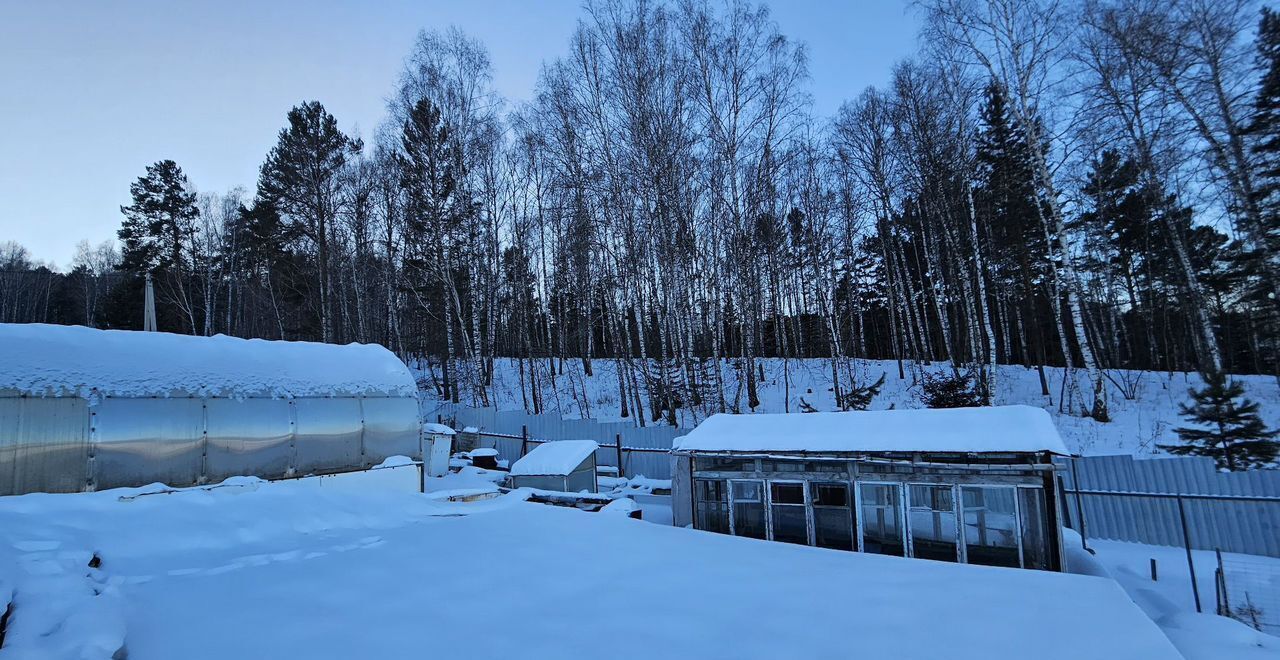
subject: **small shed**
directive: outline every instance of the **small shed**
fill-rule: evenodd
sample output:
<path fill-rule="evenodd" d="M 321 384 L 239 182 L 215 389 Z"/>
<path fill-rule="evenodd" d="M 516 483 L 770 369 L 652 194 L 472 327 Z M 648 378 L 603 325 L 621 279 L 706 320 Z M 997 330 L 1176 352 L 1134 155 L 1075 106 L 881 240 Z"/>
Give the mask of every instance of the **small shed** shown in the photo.
<path fill-rule="evenodd" d="M 34 492 L 77 492 L 161 482 L 173 486 L 204 484 L 239 475 L 273 478 L 360 470 L 397 455 L 425 459 L 415 379 L 401 360 L 381 345 L 341 345 L 111 330 L 40 324 L 0 324 L 0 495 Z"/>
<path fill-rule="evenodd" d="M 714 415 L 674 443 L 673 512 L 676 524 L 714 532 L 837 549 L 988 565 L 1063 571 L 1060 501 L 1054 476 L 1053 455 L 1069 455 L 1046 410 L 1028 406 L 782 414 Z"/>
<path fill-rule="evenodd" d="M 422 425 L 424 452 L 428 455 L 424 456 L 426 475 L 436 477 L 445 476 L 448 472 L 449 462 L 456 433 L 454 429 L 444 424 L 429 422 Z"/>
<path fill-rule="evenodd" d="M 596 452 L 599 447 L 594 440 L 561 440 L 541 443 L 511 466 L 510 477 L 512 487 L 517 488 L 527 487 L 543 490 L 574 493 L 584 491 L 594 493 L 598 491 L 596 467 Z"/>

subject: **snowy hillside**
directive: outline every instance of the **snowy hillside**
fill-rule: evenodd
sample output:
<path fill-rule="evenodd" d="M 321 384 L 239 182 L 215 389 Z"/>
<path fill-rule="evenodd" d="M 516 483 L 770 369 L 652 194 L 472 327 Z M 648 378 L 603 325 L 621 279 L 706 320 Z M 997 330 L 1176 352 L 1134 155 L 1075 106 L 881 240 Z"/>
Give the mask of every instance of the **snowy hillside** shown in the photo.
<path fill-rule="evenodd" d="M 1063 384 L 1063 368 L 1045 368 L 1052 396 L 1042 396 L 1036 369 L 1004 364 L 997 369 L 996 402 L 1000 404 L 1022 404 L 1038 406 L 1050 412 L 1069 449 L 1090 455 L 1127 454 L 1146 456 L 1161 454 L 1157 444 L 1178 442 L 1174 429 L 1185 424 L 1178 412 L 1178 405 L 1188 401 L 1187 388 L 1200 386 L 1199 376 L 1193 373 L 1110 371 L 1109 397 L 1112 421 L 1104 424 L 1090 419 L 1060 413 L 1059 407 Z M 585 377 L 579 360 L 565 360 L 553 392 L 548 383 L 544 394 L 546 410 L 567 417 L 615 421 L 620 419 L 618 380 L 614 361 L 601 359 L 593 361 L 593 376 Z M 820 359 L 763 360 L 765 379 L 759 385 L 760 406 L 753 412 L 798 412 L 803 402 L 820 411 L 836 409 L 830 385 L 830 361 Z M 913 382 L 910 366 L 904 379 L 899 379 L 896 362 L 859 360 L 856 366 L 859 384 L 869 384 L 885 374 L 884 386 L 871 409 L 920 408 L 920 388 Z M 1270 428 L 1280 427 L 1280 387 L 1272 376 L 1241 376 L 1249 397 L 1261 404 L 1261 415 Z M 500 358 L 496 368 L 493 395 L 500 410 L 524 410 L 516 361 Z M 731 399 L 737 384 L 737 372 L 730 364 L 721 364 L 727 396 Z M 1076 377 L 1081 392 L 1088 392 L 1088 382 L 1083 370 L 1077 370 Z M 681 426 L 691 427 L 700 421 L 689 414 L 682 415 Z M 949 368 L 945 363 L 936 363 L 923 368 L 941 373 Z M 1133 398 L 1124 397 L 1127 389 Z"/>

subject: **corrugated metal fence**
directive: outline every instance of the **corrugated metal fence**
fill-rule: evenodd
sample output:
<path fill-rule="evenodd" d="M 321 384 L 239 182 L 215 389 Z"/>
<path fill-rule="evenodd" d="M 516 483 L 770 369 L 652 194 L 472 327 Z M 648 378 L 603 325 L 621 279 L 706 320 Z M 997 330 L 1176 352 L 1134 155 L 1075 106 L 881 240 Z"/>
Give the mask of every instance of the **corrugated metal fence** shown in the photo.
<path fill-rule="evenodd" d="M 1088 537 L 1162 545 L 1181 546 L 1187 542 L 1195 549 L 1280 557 L 1280 470 L 1262 470 L 1228 473 L 1218 472 L 1212 459 L 1201 457 L 1140 459 L 1125 455 L 1085 457 L 1059 461 L 1066 492 L 1065 513 L 1071 527 L 1080 531 L 1079 518 L 1083 518 L 1084 534 Z"/>
<path fill-rule="evenodd" d="M 642 476 L 655 479 L 671 479 L 669 455 L 665 452 L 671 448 L 674 439 L 688 430 L 665 426 L 636 427 L 632 422 L 599 422 L 594 420 L 564 419 L 554 414 L 531 415 L 521 411 L 501 411 L 491 408 L 475 408 L 453 404 L 430 403 L 423 406 L 424 419 L 451 421 L 456 429 L 474 427 L 485 432 L 520 437 L 523 430 L 531 440 L 557 440 L 584 439 L 596 441 L 601 447 L 597 454 L 597 464 L 620 467 L 627 476 Z M 499 452 L 499 458 L 513 462 L 520 457 L 521 442 L 496 438 L 492 444 Z M 616 443 L 621 438 L 623 466 L 618 465 L 618 451 Z"/>

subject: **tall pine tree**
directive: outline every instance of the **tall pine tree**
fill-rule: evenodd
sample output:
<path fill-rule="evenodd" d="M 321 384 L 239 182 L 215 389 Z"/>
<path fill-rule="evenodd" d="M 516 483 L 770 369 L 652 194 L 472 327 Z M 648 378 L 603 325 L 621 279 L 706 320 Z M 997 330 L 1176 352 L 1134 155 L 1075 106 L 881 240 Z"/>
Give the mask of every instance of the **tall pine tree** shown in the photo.
<path fill-rule="evenodd" d="M 163 160 L 146 167 L 146 173 L 129 186 L 133 204 L 120 207 L 125 218 L 117 234 L 123 244 L 121 270 L 140 273 L 168 267 L 182 267 L 183 248 L 193 229 L 193 222 L 198 216 L 195 192 L 191 190 L 187 177 L 173 160 Z"/>
<path fill-rule="evenodd" d="M 467 272 L 465 261 L 465 232 L 474 230 L 475 205 L 462 184 L 466 175 L 462 147 L 455 132 L 443 118 L 440 108 L 424 97 L 413 106 L 402 127 L 401 152 L 397 157 L 400 185 L 405 195 L 405 261 L 408 287 L 428 314 L 436 314 L 445 332 L 444 353 L 441 357 L 443 378 L 441 395 L 455 402 L 459 400 L 457 371 L 454 364 L 456 341 L 466 342 L 466 333 L 461 331 L 462 311 L 458 280 Z"/>
<path fill-rule="evenodd" d="M 1255 139 L 1253 149 L 1258 165 L 1257 201 L 1267 219 L 1266 225 L 1272 230 L 1269 237 L 1272 241 L 1280 240 L 1280 13 L 1268 7 L 1263 7 L 1257 41 L 1259 66 L 1262 70 L 1262 77 L 1255 101 L 1255 112 L 1250 131 Z"/>
<path fill-rule="evenodd" d="M 161 328 L 176 329 L 181 326 L 187 333 L 196 331 L 188 284 L 189 266 L 186 256 L 195 232 L 195 222 L 199 215 L 196 205 L 196 195 L 180 167 L 173 160 L 161 160 L 147 167 L 145 174 L 129 186 L 133 204 L 120 207 L 125 217 L 117 234 L 122 243 L 120 270 L 130 273 L 136 284 L 124 289 L 141 291 L 141 277 L 148 272 L 155 276 L 158 295 L 157 317 Z"/>
<path fill-rule="evenodd" d="M 1262 235 L 1254 237 L 1247 249 L 1240 245 L 1238 270 L 1245 284 L 1246 300 L 1254 305 L 1253 322 L 1271 330 L 1267 340 L 1273 353 L 1280 353 L 1280 342 L 1275 335 L 1280 329 L 1280 264 L 1275 262 L 1280 256 L 1280 12 L 1268 7 L 1263 7 L 1257 39 L 1257 56 L 1262 75 L 1254 102 L 1254 117 L 1249 129 L 1256 171 L 1254 201 L 1261 215 Z"/>
<path fill-rule="evenodd" d="M 363 143 L 340 132 L 334 117 L 318 101 L 308 101 L 291 109 L 288 115 L 288 127 L 280 131 L 277 144 L 271 151 L 261 168 L 258 189 L 259 199 L 276 209 L 297 233 L 309 239 L 315 246 L 319 296 L 318 306 L 322 342 L 334 341 L 334 304 L 330 236 L 342 203 L 343 173 L 349 159 L 362 151 Z"/>
<path fill-rule="evenodd" d="M 1047 235 L 1039 219 L 1032 167 L 1025 133 L 1012 116 L 1004 89 L 992 82 L 987 87 L 981 113 L 982 128 L 977 141 L 978 184 L 974 192 L 978 216 L 982 219 L 990 249 L 991 276 L 997 295 L 1010 301 L 1008 305 L 1021 308 L 1009 311 L 1020 316 L 1025 329 L 1009 352 L 1015 361 L 1028 365 L 1035 364 L 1039 371 L 1042 394 L 1049 395 L 1048 383 L 1042 366 L 1048 361 L 1048 349 L 1041 311 L 1051 304 L 1043 285 L 1048 278 L 1048 252 Z"/>

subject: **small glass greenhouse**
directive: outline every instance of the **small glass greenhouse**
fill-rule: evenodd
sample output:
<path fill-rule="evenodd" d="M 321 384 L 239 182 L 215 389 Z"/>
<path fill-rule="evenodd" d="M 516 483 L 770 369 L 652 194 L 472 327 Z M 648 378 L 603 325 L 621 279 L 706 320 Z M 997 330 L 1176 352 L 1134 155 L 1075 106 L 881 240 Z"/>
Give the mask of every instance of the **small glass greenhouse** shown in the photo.
<path fill-rule="evenodd" d="M 1063 571 L 1060 513 L 1052 457 L 1068 453 L 1045 410 L 1026 406 L 984 408 L 791 414 L 715 415 L 675 442 L 674 523 L 714 532 L 836 549 L 966 563 Z"/>

